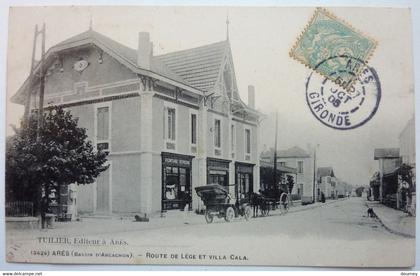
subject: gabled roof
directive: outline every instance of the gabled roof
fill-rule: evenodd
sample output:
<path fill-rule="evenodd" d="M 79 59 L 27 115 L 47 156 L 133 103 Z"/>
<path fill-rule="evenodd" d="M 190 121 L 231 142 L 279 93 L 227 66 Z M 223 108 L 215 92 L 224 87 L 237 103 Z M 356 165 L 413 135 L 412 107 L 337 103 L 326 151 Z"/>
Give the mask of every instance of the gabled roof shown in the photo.
<path fill-rule="evenodd" d="M 122 44 L 102 34 L 91 29 L 67 39 L 52 47 L 53 48 L 60 48 L 89 39 L 93 39 L 102 44 L 128 61 L 133 65 L 137 67 L 137 50 L 133 49 Z M 152 56 L 151 65 L 151 70 L 163 76 L 166 76 L 172 79 L 186 84 L 185 80 L 184 80 L 178 75 L 173 72 L 168 68 L 159 60 Z"/>
<path fill-rule="evenodd" d="M 285 150 L 278 150 L 277 153 L 277 158 L 308 158 L 312 156 L 308 153 L 308 152 L 297 146 L 295 146 Z M 260 158 L 272 160 L 274 157 L 274 150 L 275 149 L 271 148 L 270 149 L 261 153 Z"/>
<path fill-rule="evenodd" d="M 199 93 L 204 93 L 213 88 L 218 79 L 218 75 L 221 69 L 224 58 L 227 53 L 226 49 L 230 47 L 228 41 L 224 41 L 190 49 L 166 54 L 158 56 L 151 56 L 151 69 L 142 68 L 137 65 L 137 50 L 126 46 L 104 35 L 90 29 L 89 30 L 76 35 L 57 44 L 49 49 L 46 54 L 46 64 L 52 55 L 60 51 L 89 44 L 94 44 L 126 66 L 135 73 L 141 74 L 166 81 L 183 89 L 187 89 Z M 27 90 L 29 83 L 29 77 L 13 97 L 11 101 L 24 103 L 20 96 Z M 34 70 L 39 70 L 39 65 Z"/>
<path fill-rule="evenodd" d="M 390 159 L 399 158 L 399 148 L 378 148 L 374 150 L 374 160 L 383 159 Z"/>
<path fill-rule="evenodd" d="M 289 173 L 296 174 L 298 169 L 290 167 L 286 166 L 277 166 L 277 171 L 281 172 L 282 173 Z M 260 160 L 260 167 L 265 168 L 270 168 L 274 169 L 274 165 L 273 163 L 262 160 Z"/>
<path fill-rule="evenodd" d="M 166 65 L 170 69 L 184 79 L 188 83 L 194 87 L 203 91 L 209 91 L 214 88 L 219 76 L 220 71 L 226 51 L 227 47 L 229 47 L 227 40 L 199 47 L 165 54 L 154 57 Z"/>
<path fill-rule="evenodd" d="M 334 172 L 332 167 L 319 167 L 317 170 L 317 175 L 318 179 L 322 179 L 320 178 L 327 176 L 334 177 Z"/>
<path fill-rule="evenodd" d="M 310 154 L 308 152 L 297 146 L 295 146 L 285 150 L 279 150 L 277 154 L 277 157 L 280 158 L 296 158 L 294 157 L 301 158 L 306 158 L 310 157 Z"/>

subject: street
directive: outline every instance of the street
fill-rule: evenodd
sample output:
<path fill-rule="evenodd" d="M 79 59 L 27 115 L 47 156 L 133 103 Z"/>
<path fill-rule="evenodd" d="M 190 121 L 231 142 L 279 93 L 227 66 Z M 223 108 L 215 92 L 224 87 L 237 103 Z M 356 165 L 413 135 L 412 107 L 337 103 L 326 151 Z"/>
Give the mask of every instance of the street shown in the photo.
<path fill-rule="evenodd" d="M 119 248 L 133 250 L 133 260 L 121 260 L 121 262 L 136 263 L 207 264 L 255 265 L 260 264 L 269 265 L 294 264 L 303 266 L 332 266 L 338 264 L 345 266 L 359 265 L 357 266 L 391 266 L 396 263 L 412 263 L 415 249 L 415 239 L 407 238 L 390 233 L 375 219 L 367 217 L 365 201 L 360 198 L 350 198 L 329 203 L 313 208 L 308 205 L 306 210 L 296 211 L 299 207 L 291 208 L 290 212 L 284 215 L 276 214 L 266 217 L 256 217 L 247 222 L 243 218 L 239 218 L 228 224 L 222 219 L 215 219 L 212 224 L 206 224 L 203 216 L 193 215 L 190 220 L 178 225 L 155 228 L 135 229 L 122 228 L 112 230 L 112 225 L 99 227 L 96 223 L 95 230 L 103 233 L 83 235 L 86 239 L 103 239 L 109 243 L 99 248 L 103 251 L 114 251 Z M 42 235 L 47 236 L 64 236 L 63 230 L 56 233 L 52 229 Z M 104 262 L 94 258 L 80 258 L 79 261 Z M 60 249 L 74 249 L 76 245 L 60 245 Z M 66 232 L 71 237 L 79 236 L 75 232 Z M 78 247 L 89 251 L 93 247 L 82 247 L 79 243 Z M 109 223 L 109 220 L 98 220 L 100 224 Z M 114 241 L 112 246 L 108 241 Z M 198 258 L 204 255 L 203 259 Z"/>

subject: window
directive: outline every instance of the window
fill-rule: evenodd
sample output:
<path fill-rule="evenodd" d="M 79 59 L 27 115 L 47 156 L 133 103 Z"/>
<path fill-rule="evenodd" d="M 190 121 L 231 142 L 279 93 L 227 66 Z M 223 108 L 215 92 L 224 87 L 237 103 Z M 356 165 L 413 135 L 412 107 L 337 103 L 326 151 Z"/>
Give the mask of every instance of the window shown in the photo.
<path fill-rule="evenodd" d="M 218 148 L 222 147 L 221 146 L 221 121 L 218 119 L 217 118 L 214 122 L 214 146 Z"/>
<path fill-rule="evenodd" d="M 279 166 L 284 167 L 286 166 L 286 163 L 284 162 L 279 162 Z"/>
<path fill-rule="evenodd" d="M 233 154 L 235 151 L 235 142 L 236 138 L 235 131 L 235 126 L 233 123 L 231 126 L 231 150 Z"/>
<path fill-rule="evenodd" d="M 168 140 L 175 141 L 176 139 L 176 112 L 175 108 L 168 108 L 167 111 L 167 133 L 166 137 Z"/>
<path fill-rule="evenodd" d="M 110 110 L 109 106 L 105 106 L 101 107 L 98 107 L 96 111 L 96 137 L 97 149 L 100 150 L 109 150 L 110 136 L 109 131 L 110 133 L 110 115 L 109 117 Z"/>
<path fill-rule="evenodd" d="M 245 142 L 246 150 L 246 154 L 250 154 L 251 152 L 251 133 L 250 129 L 245 129 Z"/>
<path fill-rule="evenodd" d="M 197 115 L 195 114 L 191 114 L 191 144 L 196 145 L 197 143 Z"/>
<path fill-rule="evenodd" d="M 298 161 L 297 166 L 298 164 L 297 168 L 297 172 L 299 173 L 303 173 L 303 161 Z"/>

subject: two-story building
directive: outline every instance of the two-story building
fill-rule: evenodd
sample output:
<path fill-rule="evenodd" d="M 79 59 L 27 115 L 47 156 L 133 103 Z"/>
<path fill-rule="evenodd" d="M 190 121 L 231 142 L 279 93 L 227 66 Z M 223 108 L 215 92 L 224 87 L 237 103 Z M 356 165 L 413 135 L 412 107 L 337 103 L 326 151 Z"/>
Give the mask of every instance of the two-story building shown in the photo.
<path fill-rule="evenodd" d="M 317 175 L 318 189 L 317 187 L 318 192 L 316 193 L 320 196 L 318 196 L 318 201 L 322 192 L 324 194 L 325 198 L 335 198 L 336 192 L 336 180 L 333 168 L 331 167 L 320 167 L 318 168 L 317 169 Z"/>
<path fill-rule="evenodd" d="M 374 151 L 374 160 L 378 160 L 379 170 L 378 176 L 379 184 L 379 201 L 384 202 L 387 197 L 391 197 L 392 200 L 396 200 L 396 198 L 392 198 L 392 196 L 396 194 L 398 189 L 398 180 L 397 171 L 400 165 L 401 160 L 399 155 L 400 149 L 398 148 L 375 148 Z"/>
<path fill-rule="evenodd" d="M 413 191 L 411 193 L 407 198 L 407 210 L 410 214 L 415 215 L 416 213 L 416 191 L 415 193 L 416 187 L 416 161 L 415 138 L 415 120 L 414 115 L 406 124 L 404 128 L 401 132 L 399 136 L 399 142 L 400 154 L 401 162 L 411 167 L 412 181 L 412 186 Z"/>
<path fill-rule="evenodd" d="M 60 105 L 70 110 L 79 120 L 79 125 L 86 128 L 89 139 L 99 148 L 109 151 L 109 169 L 101 174 L 93 185 L 78 186 L 77 207 L 79 212 L 108 214 L 113 213 L 139 213 L 148 215 L 154 212 L 186 208 L 202 208 L 193 187 L 215 182 L 230 188 L 231 194 L 246 194 L 259 188 L 258 128 L 260 113 L 255 110 L 254 86 L 249 86 L 249 100 L 247 105 L 240 99 L 229 40 L 219 42 L 195 48 L 158 55 L 153 55 L 153 44 L 148 33 L 139 32 L 138 49 L 133 49 L 90 29 L 49 48 L 45 56 L 46 77 L 45 82 L 45 106 Z M 14 96 L 11 101 L 24 105 L 31 110 L 39 108 L 39 78 L 32 82 L 28 78 Z M 40 69 L 39 64 L 35 69 L 36 74 Z"/>
<path fill-rule="evenodd" d="M 415 142 L 415 119 L 413 116 L 406 124 L 404 128 L 401 132 L 399 136 L 399 143 L 401 162 L 405 164 L 409 165 L 415 168 L 416 159 Z M 415 172 L 415 170 L 412 171 Z"/>
<path fill-rule="evenodd" d="M 295 146 L 285 150 L 281 150 L 277 151 L 277 163 L 279 167 L 287 167 L 296 169 L 295 180 L 295 184 L 292 191 L 292 195 L 297 194 L 302 199 L 302 203 L 305 204 L 313 202 L 316 197 L 314 189 L 314 185 L 316 181 L 315 177 L 314 166 L 314 160 L 312 155 L 298 146 Z M 268 150 L 268 151 L 261 153 L 261 160 L 268 162 L 272 162 L 274 154 L 273 153 L 274 150 Z"/>

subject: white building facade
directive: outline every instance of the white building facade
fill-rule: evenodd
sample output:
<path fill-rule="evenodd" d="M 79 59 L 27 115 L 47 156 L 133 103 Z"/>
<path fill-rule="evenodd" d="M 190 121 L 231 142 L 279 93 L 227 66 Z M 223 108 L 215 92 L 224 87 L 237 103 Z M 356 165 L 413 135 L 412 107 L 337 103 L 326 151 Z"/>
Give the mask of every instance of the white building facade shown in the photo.
<path fill-rule="evenodd" d="M 138 49 L 131 49 L 91 29 L 51 47 L 46 54 L 47 77 L 45 83 L 45 105 L 61 105 L 72 112 L 79 121 L 79 126 L 85 127 L 89 138 L 99 148 L 109 151 L 109 169 L 101 174 L 93 185 L 78 186 L 77 208 L 79 213 L 109 214 L 114 213 L 139 213 L 147 215 L 151 213 L 185 208 L 198 209 L 203 207 L 194 190 L 198 186 L 216 183 L 226 186 L 233 195 L 246 195 L 259 189 L 259 175 L 258 134 L 260 113 L 255 110 L 254 88 L 249 86 L 249 104 L 243 103 L 239 96 L 234 69 L 230 44 L 228 40 L 204 46 L 157 56 L 153 54 L 153 46 L 148 33 L 140 33 Z M 27 80 L 11 100 L 24 105 L 30 109 L 39 108 L 39 83 L 32 84 Z"/>

